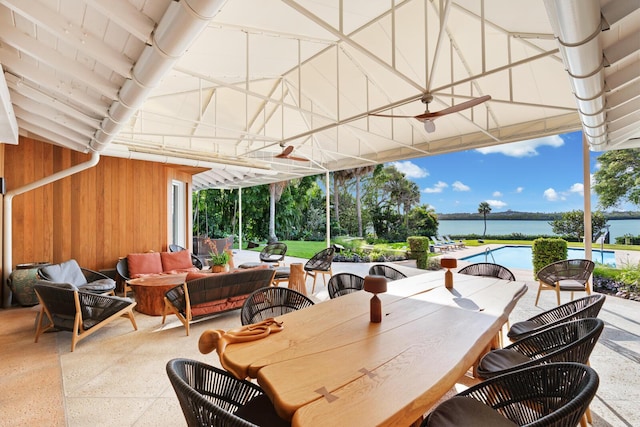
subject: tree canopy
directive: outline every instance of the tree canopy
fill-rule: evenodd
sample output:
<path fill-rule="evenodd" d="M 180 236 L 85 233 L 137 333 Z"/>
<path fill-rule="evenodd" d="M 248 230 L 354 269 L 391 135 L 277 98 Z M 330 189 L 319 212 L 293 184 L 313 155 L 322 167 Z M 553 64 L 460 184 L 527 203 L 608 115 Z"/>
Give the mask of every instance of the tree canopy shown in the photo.
<path fill-rule="evenodd" d="M 608 151 L 602 154 L 597 158 L 601 168 L 594 173 L 595 182 L 594 189 L 598 196 L 600 205 L 604 209 L 618 206 L 622 202 L 627 201 L 640 207 L 640 148 L 616 150 Z"/>
<path fill-rule="evenodd" d="M 563 214 L 561 218 L 553 221 L 549 223 L 552 227 L 553 232 L 559 235 L 576 237 L 579 242 L 584 234 L 584 212 L 580 210 L 574 210 Z M 601 232 L 606 226 L 606 219 L 603 213 L 598 211 L 592 213 L 592 234 L 595 235 Z"/>

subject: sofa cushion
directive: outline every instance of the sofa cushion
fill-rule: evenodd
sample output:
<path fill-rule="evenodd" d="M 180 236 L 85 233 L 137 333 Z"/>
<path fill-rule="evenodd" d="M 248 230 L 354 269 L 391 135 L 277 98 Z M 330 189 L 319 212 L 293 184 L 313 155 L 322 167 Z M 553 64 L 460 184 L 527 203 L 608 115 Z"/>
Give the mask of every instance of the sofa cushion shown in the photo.
<path fill-rule="evenodd" d="M 191 313 L 193 317 L 197 317 L 231 310 L 239 308 L 243 306 L 245 300 L 248 298 L 249 294 L 236 296 L 225 299 L 198 304 L 191 307 Z"/>
<path fill-rule="evenodd" d="M 41 267 L 40 270 L 44 276 L 43 278 L 50 281 L 60 283 L 68 283 L 73 284 L 76 288 L 86 284 L 87 281 L 80 267 L 75 259 L 70 260 L 59 264 L 57 264 Z"/>
<path fill-rule="evenodd" d="M 185 251 L 171 252 L 161 252 L 160 254 L 162 266 L 162 271 L 168 271 L 185 269 L 189 269 L 193 268 L 193 264 L 191 260 L 191 256 L 188 251 L 184 250 Z"/>
<path fill-rule="evenodd" d="M 136 278 L 146 274 L 155 274 L 162 273 L 163 271 L 162 263 L 160 253 L 154 252 L 148 253 L 136 253 L 128 254 L 127 257 L 129 277 Z"/>

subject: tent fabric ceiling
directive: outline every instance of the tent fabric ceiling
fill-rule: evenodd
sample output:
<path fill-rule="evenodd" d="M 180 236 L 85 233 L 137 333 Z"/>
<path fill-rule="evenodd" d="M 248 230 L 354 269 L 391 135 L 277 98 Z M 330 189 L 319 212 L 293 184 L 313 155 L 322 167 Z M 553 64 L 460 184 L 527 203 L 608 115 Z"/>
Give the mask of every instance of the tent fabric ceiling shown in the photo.
<path fill-rule="evenodd" d="M 583 129 L 593 151 L 640 147 L 640 0 L 555 0 L 516 2 L 509 0 L 297 0 L 31 0 L 0 0 L 0 59 L 12 107 L 20 133 L 80 151 L 96 150 L 105 155 L 193 166 L 205 170 L 194 176 L 194 188 L 236 188 L 281 181 L 325 172 L 452 152 L 559 134 Z M 428 110 L 436 111 L 488 94 L 491 100 L 467 110 L 437 118 L 434 133 L 428 133 L 418 119 L 375 117 L 372 113 L 414 116 L 426 111 L 421 99 L 426 92 L 434 96 Z M 277 157 L 288 146 L 294 147 L 290 158 Z"/>

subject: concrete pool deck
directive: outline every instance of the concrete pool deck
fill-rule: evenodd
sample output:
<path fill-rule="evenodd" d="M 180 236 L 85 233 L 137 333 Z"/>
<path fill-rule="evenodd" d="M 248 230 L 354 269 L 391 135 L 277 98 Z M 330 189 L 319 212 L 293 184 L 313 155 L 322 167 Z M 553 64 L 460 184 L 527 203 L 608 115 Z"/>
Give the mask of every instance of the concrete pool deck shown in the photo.
<path fill-rule="evenodd" d="M 139 331 L 133 331 L 128 320 L 116 321 L 87 338 L 71 353 L 69 332 L 43 334 L 38 343 L 34 343 L 34 323 L 37 307 L 16 307 L 0 311 L 0 343 L 3 362 L 0 366 L 0 384 L 5 392 L 0 399 L 0 406 L 6 414 L 0 421 L 0 426 L 42 425 L 74 427 L 99 426 L 182 426 L 186 424 L 176 397 L 165 373 L 165 363 L 173 357 L 187 357 L 219 366 L 216 355 L 203 355 L 198 350 L 197 341 L 202 332 L 209 329 L 228 329 L 240 326 L 239 312 L 234 311 L 194 323 L 191 328 L 191 335 L 187 336 L 180 322 L 173 315 L 163 326 L 159 317 L 135 313 Z M 600 386 L 591 406 L 594 427 L 621 427 L 640 426 L 640 413 L 637 409 L 640 402 L 640 314 L 638 302 L 608 296 L 599 316 L 605 323 L 605 328 L 590 358 L 590 364 L 600 375 Z M 553 292 L 544 292 L 538 306 L 533 305 L 538 284 L 533 279 L 531 270 L 514 270 L 517 279 L 526 282 L 528 291 L 519 301 L 510 316 L 511 323 L 523 320 L 555 306 Z M 366 276 L 371 263 L 351 263 L 333 262 L 333 273 L 348 272 Z M 408 275 L 425 273 L 415 268 L 415 261 L 410 260 L 392 264 Z M 258 253 L 237 249 L 234 254 L 235 263 L 257 260 Z M 447 255 L 458 258 L 483 251 L 486 247 L 472 247 L 455 251 Z M 326 288 L 320 278 L 313 299 L 318 302 L 328 299 Z M 454 394 L 470 384 L 464 376 L 448 395 Z M 286 256 L 286 265 L 307 260 Z M 310 295 L 312 281 L 310 277 L 305 284 Z M 568 295 L 563 295 L 563 302 L 568 301 Z"/>

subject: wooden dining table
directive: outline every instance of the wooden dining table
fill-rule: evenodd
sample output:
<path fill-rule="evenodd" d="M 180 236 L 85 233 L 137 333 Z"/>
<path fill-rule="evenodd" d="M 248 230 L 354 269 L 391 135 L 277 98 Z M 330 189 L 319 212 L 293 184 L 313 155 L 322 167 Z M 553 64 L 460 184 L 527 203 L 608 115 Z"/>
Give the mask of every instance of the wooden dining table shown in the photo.
<path fill-rule="evenodd" d="M 370 323 L 369 302 L 372 295 L 364 291 L 356 292 L 278 317 L 283 330 L 255 341 L 231 344 L 219 355 L 221 362 L 240 377 L 255 378 L 271 399 L 280 416 L 291 421 L 293 426 L 409 426 L 417 420 L 461 378 L 488 347 L 505 322 L 518 300 L 527 290 L 526 283 L 455 274 L 453 289 L 444 288 L 444 271 L 436 271 L 389 282 L 387 292 L 378 295 L 382 302 L 382 323 Z"/>

